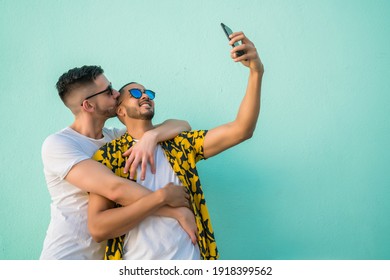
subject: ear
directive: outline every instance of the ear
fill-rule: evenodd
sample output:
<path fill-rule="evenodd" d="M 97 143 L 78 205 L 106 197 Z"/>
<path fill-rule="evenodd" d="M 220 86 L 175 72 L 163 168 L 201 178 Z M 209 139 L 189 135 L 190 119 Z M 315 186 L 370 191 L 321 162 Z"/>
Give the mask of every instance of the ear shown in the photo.
<path fill-rule="evenodd" d="M 122 106 L 118 106 L 116 110 L 117 116 L 120 117 L 124 117 L 126 115 L 126 111 L 124 107 Z"/>
<path fill-rule="evenodd" d="M 84 100 L 82 104 L 82 108 L 86 111 L 89 112 L 93 112 L 95 108 L 88 100 Z"/>

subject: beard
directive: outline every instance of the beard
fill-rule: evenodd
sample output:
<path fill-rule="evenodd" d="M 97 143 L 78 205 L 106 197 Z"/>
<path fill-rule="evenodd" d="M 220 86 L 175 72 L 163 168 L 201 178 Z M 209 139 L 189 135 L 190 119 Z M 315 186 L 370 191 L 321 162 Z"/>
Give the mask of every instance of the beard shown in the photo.
<path fill-rule="evenodd" d="M 96 108 L 97 115 L 98 114 L 102 116 L 106 116 L 104 117 L 109 118 L 116 117 L 117 113 L 116 115 L 116 107 L 111 107 L 103 109 L 98 106 Z"/>
<path fill-rule="evenodd" d="M 154 115 L 154 109 L 151 109 L 144 112 L 141 112 L 132 108 L 126 108 L 127 115 L 129 118 L 141 120 L 148 120 L 148 121 L 153 119 Z"/>

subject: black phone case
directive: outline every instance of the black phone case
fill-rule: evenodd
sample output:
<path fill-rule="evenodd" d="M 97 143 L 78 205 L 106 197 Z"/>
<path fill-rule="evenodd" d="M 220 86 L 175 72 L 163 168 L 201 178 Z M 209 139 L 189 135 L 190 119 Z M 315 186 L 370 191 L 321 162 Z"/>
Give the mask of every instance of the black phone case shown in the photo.
<path fill-rule="evenodd" d="M 221 23 L 221 26 L 228 40 L 230 41 L 229 35 L 233 33 L 231 29 L 227 26 L 225 24 Z M 240 56 L 246 53 L 243 51 L 238 51 L 236 52 L 237 56 Z M 236 43 L 231 47 L 239 46 L 238 45 L 240 44 Z"/>

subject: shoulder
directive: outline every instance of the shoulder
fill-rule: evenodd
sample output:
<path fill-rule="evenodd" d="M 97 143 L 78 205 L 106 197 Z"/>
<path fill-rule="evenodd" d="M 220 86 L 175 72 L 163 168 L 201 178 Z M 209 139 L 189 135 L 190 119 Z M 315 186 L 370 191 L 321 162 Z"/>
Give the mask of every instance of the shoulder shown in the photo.
<path fill-rule="evenodd" d="M 179 143 L 184 140 L 186 140 L 190 142 L 191 143 L 204 139 L 208 131 L 206 130 L 192 130 L 190 131 L 185 131 L 176 136 L 174 139 L 175 142 Z"/>
<path fill-rule="evenodd" d="M 185 158 L 194 160 L 196 162 L 204 158 L 203 151 L 204 140 L 208 130 L 193 130 L 191 131 L 186 131 L 179 134 L 174 139 L 163 142 L 162 146 L 171 156 L 176 157 L 181 155 L 186 154 Z"/>
<path fill-rule="evenodd" d="M 41 155 L 45 166 L 48 168 L 55 169 L 60 166 L 73 166 L 75 163 L 91 157 L 88 154 L 88 146 L 83 145 L 84 139 L 76 133 L 68 129 L 63 129 L 63 130 L 48 136 L 44 141 L 42 145 Z"/>
<path fill-rule="evenodd" d="M 73 144 L 77 144 L 78 140 L 78 139 L 77 135 L 72 135 L 65 127 L 65 129 L 50 135 L 45 139 L 42 145 L 42 149 L 46 149 L 47 148 L 64 146 L 68 145 L 70 146 Z"/>
<path fill-rule="evenodd" d="M 204 139 L 207 133 L 207 130 L 193 130 L 189 131 L 186 131 L 182 132 L 174 138 L 172 140 L 164 141 L 165 147 L 176 147 L 181 146 L 185 148 L 185 149 L 189 149 L 193 147 L 197 149 L 201 146 L 203 146 Z"/>

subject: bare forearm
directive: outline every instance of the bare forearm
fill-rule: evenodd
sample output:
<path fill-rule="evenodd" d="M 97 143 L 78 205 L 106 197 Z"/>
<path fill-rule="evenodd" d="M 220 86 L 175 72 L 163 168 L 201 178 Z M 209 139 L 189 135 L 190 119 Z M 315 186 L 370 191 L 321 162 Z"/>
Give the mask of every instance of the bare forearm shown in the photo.
<path fill-rule="evenodd" d="M 183 131 L 187 131 L 191 129 L 191 127 L 187 121 L 170 119 L 157 126 L 153 130 L 146 132 L 148 133 L 152 133 L 155 135 L 157 142 L 168 140 L 173 138 Z"/>
<path fill-rule="evenodd" d="M 168 206 L 164 206 L 162 195 L 158 191 L 140 199 L 134 203 L 127 206 L 102 210 L 98 212 L 93 210 L 94 208 L 89 209 L 89 216 L 88 223 L 89 229 L 95 241 L 99 242 L 120 236 L 127 233 L 141 222 L 148 216 L 154 216 L 169 217 L 178 220 L 182 217 L 178 209 L 181 209 Z M 91 194 L 90 203 L 94 204 L 94 199 L 101 199 L 101 197 L 98 198 L 97 195 Z"/>
<path fill-rule="evenodd" d="M 172 207 L 168 206 L 164 206 L 155 211 L 153 215 L 156 216 L 167 217 L 172 218 L 178 220 L 177 209 L 177 208 Z"/>
<path fill-rule="evenodd" d="M 116 175 L 108 168 L 102 164 L 91 159 L 87 159 L 79 163 L 72 168 L 65 179 L 72 184 L 86 192 L 98 194 L 112 201 L 114 201 L 122 205 L 128 205 L 136 201 L 142 197 L 151 193 L 151 191 L 144 187 L 134 182 Z"/>
<path fill-rule="evenodd" d="M 245 36 L 243 32 L 237 32 L 231 35 L 231 43 L 235 44 L 238 40 L 242 40 L 242 45 L 237 46 L 232 49 L 232 57 L 234 61 L 239 62 L 248 67 L 250 72 L 247 87 L 246 93 L 242 101 L 235 121 L 233 122 L 235 130 L 239 131 L 238 137 L 242 132 L 244 138 L 250 138 L 255 130 L 260 110 L 261 84 L 264 71 L 264 67 L 258 54 L 255 45 Z M 244 48 L 246 53 L 238 58 L 235 50 Z"/>
<path fill-rule="evenodd" d="M 142 198 L 151 194 L 152 194 L 152 191 L 135 182 L 134 182 L 130 180 L 124 179 L 119 182 L 118 186 L 115 191 L 114 195 L 115 197 L 114 201 L 123 206 L 127 206 L 136 202 Z"/>
<path fill-rule="evenodd" d="M 108 238 L 119 236 L 127 232 L 132 228 L 140 223 L 145 218 L 156 213 L 161 207 L 165 206 L 169 206 L 177 208 L 189 207 L 189 195 L 184 187 L 169 182 L 168 184 L 154 192 L 147 195 L 143 196 L 129 205 L 117 208 L 113 208 L 115 203 L 103 196 L 92 193 L 90 193 L 88 208 L 88 226 L 92 236 L 93 236 L 96 241 L 101 241 Z M 175 218 L 172 213 L 161 210 L 163 212 L 157 212 L 160 215 L 169 216 Z"/>
<path fill-rule="evenodd" d="M 261 91 L 262 75 L 264 74 L 251 70 L 249 75 L 247 88 L 246 93 L 240 105 L 239 110 L 236 117 L 237 127 L 239 127 L 247 137 L 250 137 L 253 133 L 256 127 L 257 122 L 260 111 Z"/>
<path fill-rule="evenodd" d="M 99 211 L 95 211 L 94 206 L 90 206 L 88 224 L 89 230 L 95 241 L 100 242 L 104 240 L 117 237 L 123 235 L 136 226 L 147 217 L 154 214 L 157 211 L 164 205 L 164 200 L 159 191 L 157 191 L 142 198 L 130 205 L 122 207 L 109 209 L 102 209 Z M 103 199 L 92 193 L 89 201 L 93 204 L 96 199 Z"/>

